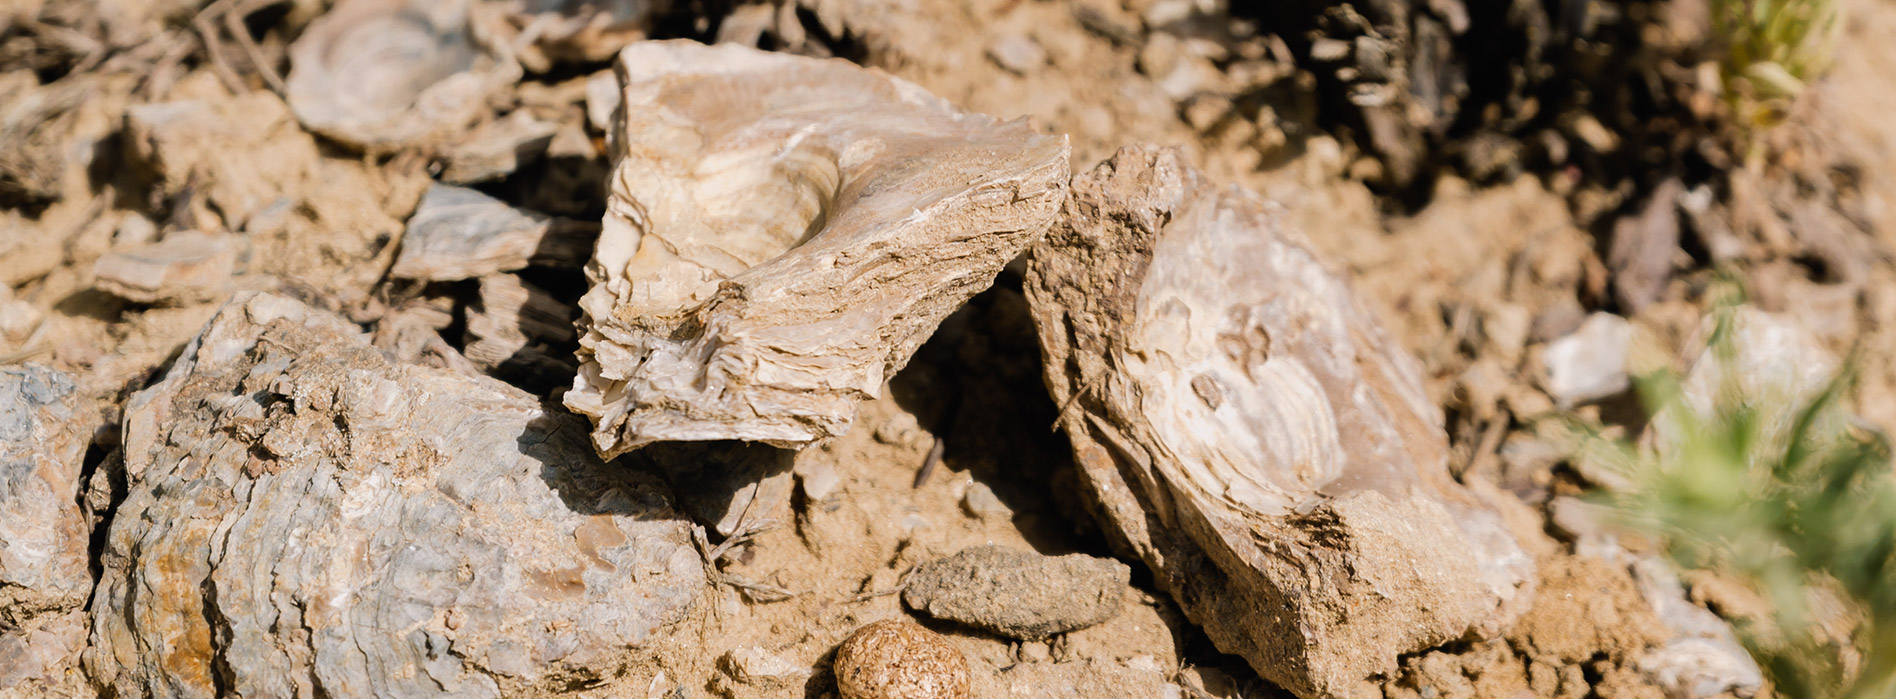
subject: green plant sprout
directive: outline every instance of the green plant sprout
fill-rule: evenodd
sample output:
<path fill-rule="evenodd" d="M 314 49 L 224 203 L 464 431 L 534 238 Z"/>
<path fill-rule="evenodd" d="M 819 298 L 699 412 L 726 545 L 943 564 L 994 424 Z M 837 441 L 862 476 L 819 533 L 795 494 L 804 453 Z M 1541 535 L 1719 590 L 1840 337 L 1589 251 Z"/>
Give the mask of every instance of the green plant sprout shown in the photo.
<path fill-rule="evenodd" d="M 1724 93 L 1742 129 L 1748 132 L 1777 124 L 1788 114 L 1790 103 L 1828 67 L 1841 24 L 1836 0 L 1711 0 L 1712 26 L 1724 49 L 1721 62 Z"/>
<path fill-rule="evenodd" d="M 1654 372 L 1636 380 L 1636 390 L 1653 418 L 1654 436 L 1646 448 L 1593 433 L 1582 438 L 1583 457 L 1619 470 L 1630 486 L 1605 498 L 1628 526 L 1655 535 L 1678 566 L 1715 570 L 1744 579 L 1772 605 L 1771 619 L 1737 621 L 1739 636 L 1770 678 L 1777 695 L 1791 699 L 1866 699 L 1896 696 L 1896 476 L 1892 476 L 1890 442 L 1879 432 L 1855 423 L 1840 403 L 1853 378 L 1850 361 L 1812 398 L 1746 394 L 1733 367 L 1739 366 L 1733 332 L 1734 307 L 1727 305 L 1714 309 L 1714 330 L 1708 345 L 1723 375 L 1709 411 L 1687 399 L 1684 381 L 1673 371 Z M 1830 639 L 1812 608 L 1812 597 L 1827 593 L 1844 602 L 1859 623 L 1848 639 Z"/>

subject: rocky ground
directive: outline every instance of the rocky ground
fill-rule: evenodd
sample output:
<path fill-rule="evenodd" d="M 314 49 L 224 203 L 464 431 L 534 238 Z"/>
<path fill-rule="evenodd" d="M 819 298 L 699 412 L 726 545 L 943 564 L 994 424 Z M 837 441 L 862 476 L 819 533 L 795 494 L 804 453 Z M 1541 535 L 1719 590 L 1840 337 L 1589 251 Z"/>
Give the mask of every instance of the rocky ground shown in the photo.
<path fill-rule="evenodd" d="M 1261 11 L 1209 0 L 1046 0 L 675 2 L 616 31 L 570 27 L 517 6 L 504 24 L 505 61 L 457 64 L 484 82 L 446 129 L 394 123 L 354 132 L 296 108 L 295 41 L 322 28 L 326 1 L 16 0 L 0 12 L 0 633 L 0 696 L 833 696 L 838 643 L 866 622 L 912 618 L 965 657 L 972 697 L 1289 697 L 1192 622 L 1155 571 L 1125 551 L 1088 497 L 1048 386 L 1022 264 L 949 316 L 844 434 L 795 454 L 729 443 L 705 450 L 661 444 L 602 463 L 561 399 L 577 371 L 579 302 L 608 198 L 617 47 L 635 38 L 687 38 L 853 61 L 908 80 L 958 106 L 1067 136 L 1075 175 L 1135 142 L 1174 146 L 1212 181 L 1256 190 L 1321 253 L 1419 366 L 1426 395 L 1445 415 L 1449 473 L 1495 508 L 1536 569 L 1532 604 L 1501 632 L 1404 655 L 1360 691 L 1390 697 L 1744 697 L 1770 693 L 1726 625 L 1762 604 L 1730 579 L 1671 568 L 1648 541 L 1610 529 L 1583 495 L 1612 482 L 1573 459 L 1549 421 L 1575 415 L 1630 436 L 1644 427 L 1627 372 L 1685 362 L 1719 275 L 1736 275 L 1756 307 L 1791 318 L 1832 354 L 1855 351 L 1862 375 L 1850 405 L 1872 425 L 1896 426 L 1896 127 L 1888 123 L 1896 12 L 1878 2 L 1847 2 L 1834 68 L 1746 153 L 1705 84 L 1707 9 L 1691 0 L 1603 5 L 1578 13 L 1445 2 L 1288 3 Z M 344 44 L 337 75 L 402 57 Z"/>

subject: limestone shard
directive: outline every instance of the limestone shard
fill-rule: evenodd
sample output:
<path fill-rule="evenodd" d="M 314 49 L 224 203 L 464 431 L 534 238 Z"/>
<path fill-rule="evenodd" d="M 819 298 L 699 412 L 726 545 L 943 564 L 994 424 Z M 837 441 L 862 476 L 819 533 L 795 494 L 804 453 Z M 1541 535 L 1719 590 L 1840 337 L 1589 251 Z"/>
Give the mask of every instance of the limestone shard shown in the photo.
<path fill-rule="evenodd" d="M 1032 252 L 1025 287 L 1044 349 L 1045 375 L 1086 484 L 1115 543 L 1151 566 L 1159 581 L 1222 650 L 1243 656 L 1264 676 L 1303 698 L 1356 696 L 1373 676 L 1395 669 L 1398 655 L 1495 630 L 1527 601 L 1533 565 L 1491 506 L 1449 477 L 1443 417 L 1423 392 L 1417 368 L 1299 234 L 1285 229 L 1272 205 L 1244 189 L 1215 187 L 1171 151 L 1135 145 L 1073 181 L 1064 217 Z"/>
<path fill-rule="evenodd" d="M 774 54 L 738 46 L 668 41 L 633 44 L 617 58 L 623 98 L 610 138 L 616 162 L 601 236 L 587 271 L 591 288 L 582 300 L 580 370 L 565 404 L 594 420 L 594 444 L 608 457 L 657 441 L 743 440 L 799 447 L 848 430 L 859 400 L 875 396 L 946 315 L 980 290 L 1050 224 L 1064 197 L 1068 150 L 1064 137 L 1037 134 L 1029 125 L 961 112 L 910 83 L 847 62 Z"/>
<path fill-rule="evenodd" d="M 123 449 L 127 491 L 105 542 L 86 664 L 95 681 L 118 697 L 497 696 L 537 695 L 620 674 L 646 658 L 693 609 L 706 584 L 703 562 L 662 481 L 633 469 L 605 467 L 586 444 L 584 422 L 496 380 L 394 363 L 345 319 L 280 296 L 245 291 L 219 311 L 158 384 L 135 395 L 126 408 Z"/>

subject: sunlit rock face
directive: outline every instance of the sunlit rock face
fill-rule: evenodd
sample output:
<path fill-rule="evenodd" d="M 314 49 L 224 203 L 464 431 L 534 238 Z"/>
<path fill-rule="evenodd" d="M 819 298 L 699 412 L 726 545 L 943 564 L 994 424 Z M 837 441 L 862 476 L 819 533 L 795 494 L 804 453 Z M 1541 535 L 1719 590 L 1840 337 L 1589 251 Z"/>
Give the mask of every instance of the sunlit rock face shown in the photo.
<path fill-rule="evenodd" d="M 581 369 L 565 404 L 594 420 L 594 444 L 608 457 L 657 441 L 745 440 L 797 447 L 848 430 L 860 401 L 874 396 L 948 313 L 989 285 L 1003 266 L 1046 230 L 1064 199 L 1068 149 L 1064 137 L 1039 135 L 1026 124 L 961 112 L 910 83 L 850 63 L 767 53 L 737 46 L 671 42 L 635 43 L 617 59 L 624 95 L 611 138 L 616 162 L 602 235 L 587 273 L 592 286 L 582 301 Z"/>
<path fill-rule="evenodd" d="M 1424 393 L 1415 364 L 1356 300 L 1344 280 L 1322 264 L 1301 234 L 1286 229 L 1273 205 L 1246 190 L 1213 186 L 1170 150 L 1134 145 L 1073 182 L 1063 218 L 1032 252 L 1025 289 L 1040 332 L 1046 376 L 1087 485 L 1120 548 L 1142 560 L 1222 650 L 1244 656 L 1263 675 L 1302 697 L 1355 696 L 1376 675 L 1396 669 L 1397 656 L 1468 636 L 1495 633 L 1526 604 L 1533 566 L 1491 505 L 1450 478 L 1442 416 Z"/>

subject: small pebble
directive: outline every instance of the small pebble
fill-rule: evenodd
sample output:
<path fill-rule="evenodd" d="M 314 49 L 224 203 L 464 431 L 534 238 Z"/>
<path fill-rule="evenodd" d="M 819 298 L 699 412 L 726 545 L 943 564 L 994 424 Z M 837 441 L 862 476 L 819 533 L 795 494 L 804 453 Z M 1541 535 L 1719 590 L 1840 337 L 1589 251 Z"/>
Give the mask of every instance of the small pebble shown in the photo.
<path fill-rule="evenodd" d="M 835 654 L 833 669 L 841 699 L 967 699 L 970 695 L 969 670 L 961 653 L 940 636 L 914 623 L 903 620 L 883 620 L 860 627 L 841 643 Z"/>
<path fill-rule="evenodd" d="M 1546 376 L 1543 382 L 1549 393 L 1560 406 L 1570 407 L 1606 399 L 1627 390 L 1631 385 L 1626 362 L 1634 328 L 1624 319 L 1607 313 L 1594 313 L 1572 334 L 1548 344 L 1544 356 Z"/>
<path fill-rule="evenodd" d="M 1047 52 L 1032 39 L 1021 35 L 1009 34 L 997 38 L 988 45 L 987 54 L 995 63 L 1016 74 L 1025 75 L 1045 65 L 1047 61 Z"/>

